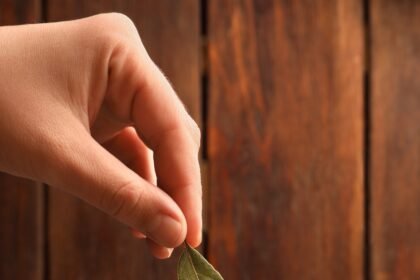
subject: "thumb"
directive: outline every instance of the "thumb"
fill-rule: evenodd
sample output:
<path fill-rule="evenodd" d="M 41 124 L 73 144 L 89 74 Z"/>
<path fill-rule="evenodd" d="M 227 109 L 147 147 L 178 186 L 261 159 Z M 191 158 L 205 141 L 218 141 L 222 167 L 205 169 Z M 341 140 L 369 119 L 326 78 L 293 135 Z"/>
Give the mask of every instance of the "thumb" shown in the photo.
<path fill-rule="evenodd" d="M 148 238 L 165 247 L 174 248 L 181 244 L 185 240 L 187 228 L 185 218 L 177 204 L 164 191 L 148 182 L 127 167 L 101 146 L 89 134 L 85 133 L 84 137 L 78 137 L 69 144 L 68 138 L 63 146 L 68 148 L 61 149 L 54 162 L 58 162 L 53 169 L 55 176 L 50 177 L 50 184 L 58 187 L 82 199 L 112 216 L 128 226 L 145 233 Z"/>

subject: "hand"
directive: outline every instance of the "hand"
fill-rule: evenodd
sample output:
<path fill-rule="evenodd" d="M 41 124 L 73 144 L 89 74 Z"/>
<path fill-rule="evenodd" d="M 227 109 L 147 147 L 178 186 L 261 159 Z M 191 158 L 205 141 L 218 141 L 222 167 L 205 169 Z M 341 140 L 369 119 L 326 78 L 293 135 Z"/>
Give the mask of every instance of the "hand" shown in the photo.
<path fill-rule="evenodd" d="M 202 224 L 201 211 L 201 187 L 198 155 L 200 140 L 200 130 L 188 114 L 166 79 L 149 57 L 132 22 L 125 16 L 118 14 L 103 14 L 79 20 L 55 23 L 0 27 L 0 170 L 9 173 L 43 182 L 68 192 L 103 210 L 135 230 L 135 236 L 147 236 L 151 251 L 158 258 L 170 257 L 171 249 L 179 245 L 185 240 L 194 247 L 200 245 Z"/>

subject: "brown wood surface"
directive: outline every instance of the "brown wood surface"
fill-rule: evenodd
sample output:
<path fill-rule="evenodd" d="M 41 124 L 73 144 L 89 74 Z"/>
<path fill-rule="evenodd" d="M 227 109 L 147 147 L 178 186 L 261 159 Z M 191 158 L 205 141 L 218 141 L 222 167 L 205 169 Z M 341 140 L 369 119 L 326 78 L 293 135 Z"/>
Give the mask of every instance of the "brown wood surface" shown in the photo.
<path fill-rule="evenodd" d="M 0 279 L 43 279 L 43 270 L 44 266 L 43 251 L 43 214 L 42 193 L 43 189 L 34 182 L 24 179 L 14 177 L 6 174 L 0 173 Z"/>
<path fill-rule="evenodd" d="M 37 280 L 43 278 L 44 259 L 43 258 L 43 232 L 44 228 L 43 219 L 43 189 L 35 183 L 28 180 L 11 176 L 6 174 L 0 173 L 0 279 L 32 279 Z M 22 23 L 38 22 L 40 18 L 40 2 L 37 0 L 19 1 L 6 1 L 0 1 L 0 26 L 5 25 L 12 25 Z"/>
<path fill-rule="evenodd" d="M 209 258 L 227 279 L 361 279 L 363 275 L 363 190 L 363 29 L 361 1 L 292 1 L 210 0 L 209 5 L 210 111 L 208 128 L 210 188 Z"/>
<path fill-rule="evenodd" d="M 373 0 L 371 4 L 371 26 L 372 43 L 371 48 L 372 64 L 371 68 L 372 78 L 371 86 L 372 90 L 371 107 L 372 118 L 371 129 L 371 173 L 370 171 L 372 238 L 372 279 L 420 279 L 420 91 L 420 1 L 405 1 Z"/>
<path fill-rule="evenodd" d="M 150 255 L 144 242 L 132 238 L 127 228 L 114 221 L 110 218 L 82 202 L 58 191 L 51 189 L 49 201 L 49 219 L 50 275 L 52 280 L 59 279 L 176 279 L 177 254 L 169 261 L 157 261 Z M 169 78 L 188 109 L 198 122 L 200 118 L 199 39 L 199 2 L 195 0 L 174 1 L 170 0 L 114 1 L 50 0 L 48 4 L 48 21 L 55 21 L 79 18 L 102 12 L 121 12 L 127 15 L 134 21 L 138 28 L 143 41 L 151 56 Z"/>
<path fill-rule="evenodd" d="M 30 23 L 35 23 L 40 21 L 41 0 L 23 0 L 19 1 L 15 0 L 0 0 L 0 25 L 10 25 Z"/>

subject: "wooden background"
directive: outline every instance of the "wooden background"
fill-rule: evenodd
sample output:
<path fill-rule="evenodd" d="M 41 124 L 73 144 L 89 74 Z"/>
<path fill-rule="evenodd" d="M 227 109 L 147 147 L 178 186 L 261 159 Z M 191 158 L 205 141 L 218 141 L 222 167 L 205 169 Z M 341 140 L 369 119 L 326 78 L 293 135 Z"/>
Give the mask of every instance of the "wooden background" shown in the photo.
<path fill-rule="evenodd" d="M 202 250 L 227 279 L 420 279 L 420 2 L 415 0 L 307 0 L 303 1 L 257 0 L 94 0 L 0 0 L 0 25 L 67 20 L 112 11 L 125 13 L 134 20 L 151 55 L 169 78 L 203 132 L 202 163 L 205 192 L 205 240 Z M 74 198 L 36 183 L 2 174 L 0 178 L 0 279 L 174 279 L 178 252 L 168 261 L 157 261 L 150 256 L 143 242 L 133 239 L 126 228 L 98 211 Z"/>

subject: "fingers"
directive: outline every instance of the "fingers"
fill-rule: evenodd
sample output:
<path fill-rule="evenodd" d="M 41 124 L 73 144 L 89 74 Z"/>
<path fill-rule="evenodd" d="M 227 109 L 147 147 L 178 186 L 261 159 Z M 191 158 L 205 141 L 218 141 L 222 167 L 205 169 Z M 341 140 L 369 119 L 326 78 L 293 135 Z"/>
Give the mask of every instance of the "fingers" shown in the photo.
<path fill-rule="evenodd" d="M 173 249 L 164 247 L 156 243 L 152 240 L 151 239 L 147 239 L 147 242 L 149 249 L 154 256 L 159 259 L 165 259 L 170 257 L 173 251 Z"/>
<path fill-rule="evenodd" d="M 146 235 L 145 236 L 142 232 L 132 229 L 131 232 L 133 237 L 140 239 L 145 239 L 147 238 Z"/>
<path fill-rule="evenodd" d="M 133 127 L 127 127 L 123 129 L 115 136 L 102 145 L 106 149 L 129 168 L 135 172 L 141 177 L 153 185 L 156 185 L 156 178 L 153 161 L 153 154 L 141 140 Z M 145 234 L 137 230 L 131 229 L 133 237 L 140 239 L 144 239 L 147 238 Z"/>
<path fill-rule="evenodd" d="M 200 139 L 199 129 L 189 116 L 169 83 L 159 70 L 142 51 L 130 55 L 122 51 L 118 51 L 111 60 L 110 84 L 106 99 L 116 116 L 124 117 L 124 110 L 129 110 L 129 116 L 141 137 L 153 151 L 158 185 L 174 199 L 184 213 L 188 226 L 187 241 L 196 248 L 201 242 L 202 215 L 201 182 L 198 155 Z"/>
<path fill-rule="evenodd" d="M 158 180 L 158 186 L 165 190 L 178 204 L 184 213 L 188 227 L 187 240 L 193 246 L 198 246 L 201 242 L 201 212 L 202 208 L 200 171 L 198 159 L 199 141 L 190 130 L 190 119 L 167 81 L 160 71 L 155 67 L 154 72 L 150 72 L 148 82 L 142 85 L 143 91 L 139 91 L 134 99 L 132 116 L 137 129 L 145 139 L 147 144 L 154 150 L 156 172 Z M 153 122 L 144 121 L 149 117 Z"/>
<path fill-rule="evenodd" d="M 175 202 L 165 193 L 152 185 L 132 171 L 99 145 L 88 135 L 77 133 L 77 139 L 67 139 L 66 144 L 72 149 L 63 149 L 57 159 L 62 162 L 56 166 L 59 177 L 54 183 L 116 218 L 130 227 L 143 233 L 158 244 L 167 247 L 172 248 L 181 244 L 185 238 L 186 232 L 186 221 L 181 211 Z"/>
<path fill-rule="evenodd" d="M 156 175 L 153 160 L 153 153 L 142 141 L 133 127 L 126 127 L 111 139 L 103 144 L 103 147 L 116 157 L 119 160 L 141 177 L 153 185 L 156 185 Z"/>
<path fill-rule="evenodd" d="M 156 185 L 156 177 L 153 162 L 153 154 L 141 140 L 138 136 L 134 128 L 130 127 L 127 127 L 120 132 L 110 140 L 103 144 L 106 149 L 115 156 L 128 167 L 153 185 Z M 147 240 L 149 247 L 152 254 L 157 258 L 162 259 L 170 257 L 173 249 L 164 247 L 149 239 Z M 147 239 L 146 235 L 138 230 L 133 229 L 131 230 L 133 237 L 140 239 Z"/>

